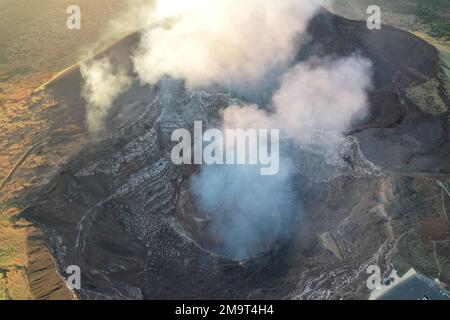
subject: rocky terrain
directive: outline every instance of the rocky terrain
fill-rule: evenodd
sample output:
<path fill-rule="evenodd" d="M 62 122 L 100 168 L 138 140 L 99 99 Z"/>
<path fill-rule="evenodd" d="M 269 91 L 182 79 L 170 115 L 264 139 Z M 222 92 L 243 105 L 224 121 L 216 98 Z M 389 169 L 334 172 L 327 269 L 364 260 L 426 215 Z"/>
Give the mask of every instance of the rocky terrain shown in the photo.
<path fill-rule="evenodd" d="M 351 21 L 323 11 L 311 21 L 308 32 L 312 38 L 299 48 L 296 60 L 303 61 L 314 55 L 348 56 L 357 52 L 374 63 L 374 87 L 370 96 L 371 113 L 347 132 L 343 149 L 331 164 L 322 156 L 300 148 L 289 148 L 296 168 L 296 194 L 302 205 L 289 223 L 292 227 L 288 234 L 276 238 L 258 255 L 243 260 L 216 254 L 213 242 L 206 233 L 208 218 L 195 205 L 189 189 L 189 179 L 199 168 L 195 166 L 175 166 L 170 159 L 170 133 L 181 126 L 190 130 L 197 119 L 210 126 L 219 121 L 219 112 L 231 100 L 244 102 L 246 98 L 227 91 L 193 92 L 186 89 L 182 81 L 164 77 L 155 87 L 142 87 L 138 81 L 119 99 L 106 124 L 110 130 L 98 141 L 84 141 L 80 151 L 70 158 L 56 175 L 24 193 L 25 207 L 20 216 L 40 227 L 59 274 L 64 275 L 67 266 L 77 264 L 82 269 L 82 289 L 73 293 L 80 299 L 110 298 L 147 299 L 289 298 L 294 299 L 365 299 L 370 295 L 366 285 L 367 265 L 379 265 L 386 276 L 394 268 L 401 274 L 412 267 L 428 276 L 448 283 L 450 279 L 450 228 L 446 209 L 450 204 L 449 100 L 445 93 L 442 67 L 436 48 L 406 32 L 385 26 L 379 31 L 368 31 L 364 22 Z M 60 120 L 83 123 L 84 111 L 80 90 L 81 76 L 78 68 L 74 68 L 42 88 L 67 106 L 70 117 Z M 53 274 L 34 277 L 43 268 L 33 268 L 32 262 L 28 274 L 33 296 L 45 298 L 63 287 Z M 126 58 L 137 44 L 138 34 L 133 34 L 93 58 L 105 55 L 130 67 Z M 51 135 L 46 149 L 51 152 L 54 142 L 71 145 L 70 136 Z M 316 139 L 326 139 L 326 132 L 316 132 Z M 61 295 L 70 296 L 65 290 Z"/>

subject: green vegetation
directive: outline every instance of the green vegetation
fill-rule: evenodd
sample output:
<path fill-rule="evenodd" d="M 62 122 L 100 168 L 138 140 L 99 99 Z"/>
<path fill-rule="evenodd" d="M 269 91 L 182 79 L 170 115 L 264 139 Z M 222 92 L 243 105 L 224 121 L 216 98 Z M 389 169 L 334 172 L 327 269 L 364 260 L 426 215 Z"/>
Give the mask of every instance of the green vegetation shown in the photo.
<path fill-rule="evenodd" d="M 363 19 L 367 18 L 366 10 L 369 5 L 377 5 L 381 7 L 383 22 L 412 32 L 421 32 L 426 34 L 443 43 L 448 43 L 450 40 L 450 1 L 446 0 L 352 0 L 341 0 L 336 2 L 336 11 L 341 14 L 346 15 L 352 18 Z"/>
<path fill-rule="evenodd" d="M 446 0 L 428 0 L 426 1 L 417 1 L 417 9 L 412 11 L 412 14 L 416 13 L 420 21 L 430 27 L 428 34 L 433 37 L 441 39 L 445 41 L 450 41 L 450 1 Z M 402 1 L 397 1 L 398 3 L 402 3 Z"/>
<path fill-rule="evenodd" d="M 407 92 L 407 96 L 422 112 L 437 115 L 447 112 L 447 107 L 445 103 L 440 96 L 438 88 L 439 83 L 436 78 L 425 83 L 408 89 Z"/>
<path fill-rule="evenodd" d="M 27 74 L 33 70 L 33 68 L 27 65 L 23 65 L 25 66 L 20 66 L 13 69 L 5 73 L 1 74 L 0 75 L 0 82 L 6 82 L 14 78 L 15 77 L 22 76 Z"/>
<path fill-rule="evenodd" d="M 444 68 L 444 70 L 447 76 L 446 86 L 447 94 L 447 95 L 450 99 L 450 50 L 449 50 L 442 48 L 440 51 L 441 58 L 445 65 Z"/>

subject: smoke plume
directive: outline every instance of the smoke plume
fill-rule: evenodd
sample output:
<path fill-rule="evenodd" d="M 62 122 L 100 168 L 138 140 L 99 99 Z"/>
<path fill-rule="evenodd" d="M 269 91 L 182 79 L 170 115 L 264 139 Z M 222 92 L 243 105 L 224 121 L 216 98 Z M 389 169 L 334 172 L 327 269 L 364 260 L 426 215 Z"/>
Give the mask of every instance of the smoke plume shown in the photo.
<path fill-rule="evenodd" d="M 87 122 L 88 128 L 91 132 L 95 132 L 99 130 L 103 127 L 103 122 L 112 104 L 117 97 L 130 86 L 131 80 L 123 70 L 115 71 L 109 60 L 106 58 L 90 62 L 81 63 L 81 73 L 84 80 L 83 89 L 82 93 L 88 104 L 87 111 Z"/>
<path fill-rule="evenodd" d="M 142 83 L 153 85 L 164 75 L 184 79 L 190 88 L 215 84 L 244 83 L 249 87 L 272 76 L 275 70 L 284 70 L 292 60 L 296 49 L 303 36 L 309 20 L 320 7 L 315 0 L 285 0 L 279 1 L 261 0 L 140 0 L 132 4 L 129 9 L 111 22 L 104 39 L 112 39 L 138 28 L 144 28 L 138 50 L 131 59 L 134 63 L 134 70 Z M 87 101 L 87 121 L 89 129 L 93 131 L 101 129 L 104 118 L 116 98 L 127 88 L 132 77 L 122 72 L 114 73 L 109 61 L 105 57 L 102 61 L 86 63 L 82 67 L 82 75 L 84 79 L 83 93 Z"/>
<path fill-rule="evenodd" d="M 281 77 L 279 90 L 273 95 L 270 113 L 253 105 L 242 107 L 234 106 L 224 110 L 224 123 L 226 127 L 235 127 L 280 128 L 286 136 L 299 142 L 304 142 L 302 138 L 308 130 L 342 131 L 348 129 L 353 121 L 362 119 L 367 113 L 368 102 L 367 97 L 367 91 L 371 86 L 371 61 L 357 56 L 338 59 L 326 58 L 321 61 L 314 59 L 297 65 L 288 71 Z"/>
<path fill-rule="evenodd" d="M 210 233 L 215 242 L 214 251 L 224 255 L 240 258 L 246 258 L 252 255 L 268 249 L 272 243 L 282 234 L 286 234 L 289 224 L 289 219 L 297 208 L 295 199 L 295 195 L 291 181 L 293 176 L 292 166 L 285 162 L 281 162 L 279 174 L 272 176 L 261 176 L 258 165 L 223 165 L 203 166 L 199 174 L 191 178 L 191 189 L 199 208 L 206 212 L 211 217 Z"/>
<path fill-rule="evenodd" d="M 309 20 L 320 6 L 313 0 L 284 0 L 280 1 L 264 0 L 139 0 L 132 5 L 129 10 L 111 22 L 109 29 L 105 34 L 105 39 L 111 39 L 134 29 L 144 27 L 139 48 L 133 57 L 135 71 L 142 83 L 153 85 L 164 75 L 185 79 L 188 86 L 194 87 L 233 82 L 255 83 L 264 80 L 273 70 L 286 67 L 291 60 Z M 90 130 L 95 131 L 101 129 L 105 117 L 116 98 L 128 87 L 131 77 L 123 72 L 114 73 L 110 63 L 105 59 L 101 61 L 82 64 L 82 74 L 84 79 L 83 93 L 87 101 L 87 123 Z"/>
<path fill-rule="evenodd" d="M 337 153 L 340 147 L 338 143 L 343 140 L 340 132 L 349 128 L 352 122 L 366 116 L 368 107 L 367 92 L 371 84 L 371 62 L 360 57 L 349 57 L 335 60 L 311 61 L 298 64 L 281 77 L 279 90 L 274 94 L 270 110 L 260 109 L 257 105 L 239 106 L 231 106 L 223 111 L 223 128 L 274 128 L 279 129 L 283 137 L 303 146 L 312 145 L 315 152 Z M 214 233 L 220 240 L 219 248 L 221 253 L 241 258 L 257 253 L 278 235 L 287 232 L 293 214 L 299 216 L 301 205 L 295 195 L 292 178 L 294 171 L 290 165 L 289 154 L 281 153 L 281 172 L 273 177 L 260 176 L 257 166 L 204 166 L 199 175 L 192 179 L 192 191 L 200 207 L 212 216 Z M 317 130 L 334 132 L 326 142 L 314 140 L 314 134 Z"/>
<path fill-rule="evenodd" d="M 285 65 L 290 62 L 298 44 L 298 37 L 304 34 L 308 22 L 319 7 L 313 0 L 285 0 L 279 1 L 263 0 L 157 0 L 153 19 L 162 19 L 166 17 L 176 17 L 174 23 L 167 27 L 150 28 L 143 34 L 139 50 L 134 60 L 136 72 L 144 83 L 155 84 L 161 76 L 167 74 L 175 78 L 185 79 L 189 87 L 195 87 L 213 84 L 227 84 L 230 80 L 255 82 L 260 80 L 273 69 Z"/>

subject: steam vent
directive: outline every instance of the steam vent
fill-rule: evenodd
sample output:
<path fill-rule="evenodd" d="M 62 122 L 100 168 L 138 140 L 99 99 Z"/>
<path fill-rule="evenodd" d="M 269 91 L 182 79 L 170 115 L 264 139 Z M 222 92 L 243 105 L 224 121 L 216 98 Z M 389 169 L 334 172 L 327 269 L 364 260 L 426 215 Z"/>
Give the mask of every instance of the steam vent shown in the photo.
<path fill-rule="evenodd" d="M 1 193 L 9 195 L 19 177 L 29 182 L 8 201 L 20 210 L 11 220 L 26 231 L 27 278 L 31 299 L 368 299 L 375 295 L 367 284 L 369 266 L 381 269 L 381 283 L 387 285 L 411 270 L 436 286 L 434 293 L 448 299 L 445 286 L 450 283 L 450 136 L 449 99 L 446 89 L 446 68 L 435 46 L 406 31 L 386 25 L 371 31 L 365 21 L 351 20 L 321 8 L 310 13 L 303 29 L 293 29 L 304 36 L 294 37 L 295 49 L 284 57 L 281 45 L 276 54 L 260 50 L 260 42 L 245 43 L 259 52 L 234 66 L 228 58 L 234 55 L 232 44 L 244 42 L 236 36 L 224 38 L 230 46 L 212 57 L 226 57 L 223 63 L 205 63 L 194 75 L 186 75 L 180 60 L 159 77 L 143 76 L 147 61 L 159 60 L 158 67 L 148 69 L 151 73 L 167 64 L 158 50 L 177 33 L 151 32 L 151 25 L 114 43 L 81 64 L 70 67 L 30 95 L 36 110 L 52 101 L 57 107 L 49 107 L 41 116 L 50 118 L 32 140 L 25 158 L 39 156 L 43 162 L 36 173 L 19 168 L 3 182 Z M 228 126 L 239 128 L 261 128 L 259 122 L 280 130 L 279 174 L 267 176 L 231 165 L 175 164 L 172 158 L 174 130 L 183 129 L 194 136 L 194 126 L 201 123 L 203 131 Z M 81 269 L 81 287 L 69 289 L 65 282 L 69 265 Z M 184 58 L 194 69 L 191 53 L 178 41 L 179 47 L 168 46 L 172 55 Z M 98 76 L 104 84 L 89 83 L 99 66 L 111 69 L 114 79 Z M 92 96 L 99 90 L 120 91 L 107 105 Z M 275 61 L 270 70 L 258 73 L 255 82 L 253 62 Z M 393 291 L 375 296 L 396 298 Z M 176 28 L 176 22 L 168 21 L 164 28 Z M 195 51 L 206 58 L 210 51 Z M 411 295 L 419 298 L 427 293 L 417 292 Z M 327 109 L 336 102 L 339 109 Z M 308 112 L 302 106 L 313 106 Z"/>

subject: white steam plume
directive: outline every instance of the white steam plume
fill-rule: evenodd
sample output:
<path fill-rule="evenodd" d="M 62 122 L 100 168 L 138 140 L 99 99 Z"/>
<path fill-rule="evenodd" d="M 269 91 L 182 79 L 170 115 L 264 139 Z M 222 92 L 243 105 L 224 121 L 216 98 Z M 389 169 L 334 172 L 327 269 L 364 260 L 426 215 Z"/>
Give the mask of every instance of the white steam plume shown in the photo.
<path fill-rule="evenodd" d="M 226 84 L 230 81 L 250 83 L 261 81 L 274 70 L 286 67 L 292 60 L 298 45 L 299 37 L 303 36 L 309 20 L 320 6 L 313 0 L 159 0 L 139 0 L 110 24 L 106 38 L 112 38 L 138 27 L 148 26 L 143 32 L 139 48 L 133 58 L 135 71 L 143 83 L 154 84 L 164 75 L 185 79 L 188 86 L 201 86 L 215 84 Z M 83 93 L 87 100 L 88 126 L 91 130 L 101 129 L 104 117 L 114 101 L 127 87 L 130 81 L 124 73 L 113 74 L 109 61 L 103 61 L 82 65 L 82 73 L 84 80 Z"/>
<path fill-rule="evenodd" d="M 165 74 L 186 80 L 188 86 L 202 86 L 214 83 L 225 84 L 230 80 L 255 82 L 260 80 L 273 69 L 287 64 L 293 57 L 298 46 L 298 37 L 304 33 L 309 20 L 320 6 L 313 0 L 244 0 L 157 0 L 153 19 L 162 19 L 166 17 L 177 17 L 170 27 L 150 28 L 143 34 L 140 47 L 135 59 L 135 69 L 143 82 L 154 84 Z"/>
<path fill-rule="evenodd" d="M 82 94 L 87 103 L 86 108 L 86 123 L 90 132 L 93 133 L 100 131 L 104 128 L 104 119 L 108 113 L 113 103 L 130 85 L 132 81 L 132 77 L 125 72 L 125 70 L 117 66 L 112 66 L 110 60 L 105 57 L 97 61 L 89 60 L 99 49 L 103 48 L 115 40 L 120 39 L 129 34 L 148 26 L 152 23 L 151 14 L 154 10 L 155 6 L 155 0 L 134 0 L 127 5 L 127 9 L 118 13 L 116 17 L 109 22 L 101 37 L 96 43 L 84 48 L 80 58 L 81 62 L 80 69 L 83 80 L 82 89 Z"/>
<path fill-rule="evenodd" d="M 325 157 L 328 152 L 334 153 L 339 151 L 339 143 L 343 140 L 340 132 L 349 128 L 352 122 L 366 115 L 368 110 L 367 92 L 371 84 L 371 62 L 359 57 L 350 57 L 336 60 L 314 61 L 300 63 L 282 77 L 280 83 L 280 89 L 273 95 L 271 112 L 260 109 L 256 105 L 244 106 L 231 106 L 223 112 L 224 128 L 279 128 L 284 138 L 290 139 L 301 145 L 313 145 L 313 152 L 321 152 Z M 260 176 L 257 166 L 223 166 L 203 167 L 199 175 L 193 177 L 191 187 L 199 207 L 208 212 L 213 219 L 212 226 L 215 237 L 220 239 L 218 246 L 220 252 L 240 258 L 244 258 L 261 250 L 279 234 L 288 232 L 292 214 L 299 215 L 300 207 L 295 195 L 292 180 L 294 171 L 289 164 L 289 155 L 281 154 L 281 172 L 275 176 L 266 177 Z M 324 142 L 315 139 L 313 133 L 317 131 L 337 131 Z"/>
<path fill-rule="evenodd" d="M 84 81 L 82 93 L 87 102 L 87 124 L 88 128 L 92 133 L 102 129 L 104 120 L 112 104 L 117 97 L 130 86 L 131 80 L 123 70 L 115 71 L 109 60 L 106 58 L 81 64 L 80 70 Z"/>
<path fill-rule="evenodd" d="M 353 121 L 363 118 L 367 113 L 368 104 L 367 91 L 371 86 L 371 61 L 357 56 L 332 60 L 328 58 L 321 61 L 313 60 L 298 64 L 282 76 L 280 83 L 280 88 L 274 95 L 272 99 L 272 109 L 270 114 L 254 105 L 243 107 L 233 106 L 224 111 L 224 121 L 225 127 L 246 127 L 281 128 L 285 135 L 300 142 L 304 142 L 301 137 L 309 130 L 342 131 L 348 129 Z"/>

